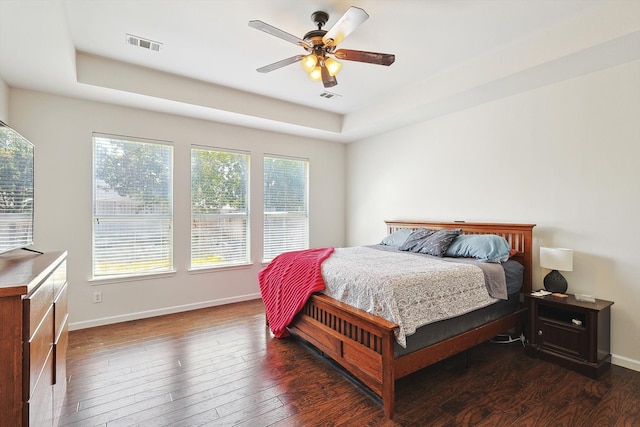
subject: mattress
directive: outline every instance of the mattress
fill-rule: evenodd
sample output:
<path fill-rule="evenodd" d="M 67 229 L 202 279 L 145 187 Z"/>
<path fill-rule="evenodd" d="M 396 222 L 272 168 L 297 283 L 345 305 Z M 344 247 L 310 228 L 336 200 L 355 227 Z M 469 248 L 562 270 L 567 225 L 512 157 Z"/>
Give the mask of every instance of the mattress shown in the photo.
<path fill-rule="evenodd" d="M 417 329 L 415 333 L 407 337 L 405 349 L 397 343 L 394 344 L 394 353 L 396 357 L 404 355 L 474 328 L 514 312 L 520 308 L 520 292 L 523 282 L 524 267 L 516 261 L 509 260 L 501 264 L 504 268 L 508 295 L 508 300 L 500 300 L 490 305 L 459 316 L 426 325 Z"/>
<path fill-rule="evenodd" d="M 404 347 L 407 337 L 413 334 L 419 327 L 448 318 L 452 318 L 492 304 L 498 300 L 507 298 L 506 281 L 501 265 L 460 258 L 444 258 L 383 247 L 362 247 L 336 248 L 334 253 L 322 263 L 322 274 L 325 284 L 323 294 L 399 325 L 394 331 L 397 342 Z"/>

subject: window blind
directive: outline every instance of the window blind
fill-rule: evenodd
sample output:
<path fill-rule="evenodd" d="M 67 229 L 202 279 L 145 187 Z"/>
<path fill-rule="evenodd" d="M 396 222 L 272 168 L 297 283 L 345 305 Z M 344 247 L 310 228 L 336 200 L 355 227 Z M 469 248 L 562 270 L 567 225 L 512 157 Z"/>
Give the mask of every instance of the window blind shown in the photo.
<path fill-rule="evenodd" d="M 265 156 L 264 161 L 264 246 L 263 251 L 265 262 L 271 259 L 283 252 L 309 248 L 308 193 L 308 161 L 279 157 Z"/>
<path fill-rule="evenodd" d="M 237 265 L 248 263 L 249 259 L 248 179 L 249 154 L 244 153 L 214 150 L 205 148 L 191 148 L 191 269 Z"/>
<path fill-rule="evenodd" d="M 173 267 L 173 210 L 172 183 L 173 147 L 164 143 L 134 138 L 94 134 L 93 231 L 92 271 L 94 277 L 121 275 L 135 275 L 171 271 Z"/>
<path fill-rule="evenodd" d="M 33 240 L 34 157 L 34 146 L 0 121 L 0 253 L 19 247 L 30 245 Z"/>

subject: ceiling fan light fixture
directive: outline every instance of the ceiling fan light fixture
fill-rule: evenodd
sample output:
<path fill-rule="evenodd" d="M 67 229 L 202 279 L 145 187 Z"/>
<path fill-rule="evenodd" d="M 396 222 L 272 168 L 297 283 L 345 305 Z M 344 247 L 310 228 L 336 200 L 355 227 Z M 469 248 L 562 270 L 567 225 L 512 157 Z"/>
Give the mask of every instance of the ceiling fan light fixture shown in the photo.
<path fill-rule="evenodd" d="M 310 80 L 316 81 L 320 81 L 322 78 L 322 71 L 320 66 L 316 66 L 308 75 Z"/>
<path fill-rule="evenodd" d="M 313 72 L 318 62 L 318 58 L 315 54 L 311 54 L 306 56 L 302 59 L 301 63 L 303 70 L 307 73 L 309 73 Z"/>
<path fill-rule="evenodd" d="M 334 76 L 338 74 L 341 69 L 342 65 L 341 63 L 331 58 L 326 58 L 324 62 L 324 64 L 326 67 L 328 71 L 330 76 Z"/>

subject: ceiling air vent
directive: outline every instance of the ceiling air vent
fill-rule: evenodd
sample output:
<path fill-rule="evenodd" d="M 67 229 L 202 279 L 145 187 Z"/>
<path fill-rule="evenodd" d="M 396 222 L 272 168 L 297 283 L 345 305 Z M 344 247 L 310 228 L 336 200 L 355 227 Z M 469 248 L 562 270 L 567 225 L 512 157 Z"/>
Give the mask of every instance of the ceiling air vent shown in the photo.
<path fill-rule="evenodd" d="M 126 34 L 126 40 L 127 44 L 140 47 L 149 50 L 155 51 L 159 51 L 162 43 L 143 38 L 130 34 Z"/>
<path fill-rule="evenodd" d="M 341 97 L 341 95 L 340 95 L 326 91 L 325 91 L 320 94 L 321 97 L 329 99 L 332 98 L 337 97 Z"/>

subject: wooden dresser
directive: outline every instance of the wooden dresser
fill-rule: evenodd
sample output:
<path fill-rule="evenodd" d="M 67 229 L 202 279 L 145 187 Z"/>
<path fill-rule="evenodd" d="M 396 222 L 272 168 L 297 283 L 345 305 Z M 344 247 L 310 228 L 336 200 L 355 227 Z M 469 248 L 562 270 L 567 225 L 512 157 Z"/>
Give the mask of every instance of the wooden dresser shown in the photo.
<path fill-rule="evenodd" d="M 41 254 L 18 250 L 0 255 L 0 426 L 55 426 L 63 403 L 66 390 L 66 354 L 68 342 L 68 328 L 66 252 L 54 252 Z"/>

